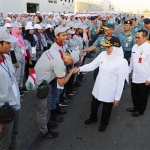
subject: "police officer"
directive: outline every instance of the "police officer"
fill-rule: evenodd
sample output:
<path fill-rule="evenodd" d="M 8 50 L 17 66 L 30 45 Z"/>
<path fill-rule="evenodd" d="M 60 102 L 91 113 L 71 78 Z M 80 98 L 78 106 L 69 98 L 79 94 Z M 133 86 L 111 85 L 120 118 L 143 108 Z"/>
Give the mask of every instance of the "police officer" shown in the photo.
<path fill-rule="evenodd" d="M 139 30 L 137 24 L 136 26 L 137 22 L 137 19 L 135 18 L 133 18 L 131 19 L 132 23 L 131 32 L 135 35 L 137 32 Z"/>
<path fill-rule="evenodd" d="M 147 17 L 144 21 L 144 28 L 142 28 L 148 32 L 147 39 L 148 40 L 150 40 L 150 19 L 148 18 Z"/>
<path fill-rule="evenodd" d="M 134 40 L 134 36 L 132 32 L 131 31 L 132 22 L 130 21 L 125 21 L 124 24 L 124 31 L 120 33 L 119 34 L 118 36 L 120 40 L 124 53 L 124 57 L 128 62 L 130 61 L 131 53 L 132 48 L 135 43 Z"/>
<path fill-rule="evenodd" d="M 144 16 L 141 16 L 141 20 L 139 21 L 137 25 L 139 29 L 142 29 L 144 26 Z"/>
<path fill-rule="evenodd" d="M 84 50 L 80 53 L 81 55 L 85 52 L 89 52 L 93 51 L 98 47 L 100 47 L 100 52 L 107 50 L 105 49 L 106 48 L 99 43 L 104 42 L 105 42 L 110 39 L 111 39 L 112 36 L 114 31 L 115 24 L 110 22 L 109 22 L 105 24 L 106 25 L 102 27 L 104 30 L 105 34 L 103 37 L 103 35 L 98 37 L 96 41 L 95 41 L 93 45 L 88 48 Z M 97 68 L 94 73 L 94 78 L 95 80 L 99 71 L 99 69 Z"/>

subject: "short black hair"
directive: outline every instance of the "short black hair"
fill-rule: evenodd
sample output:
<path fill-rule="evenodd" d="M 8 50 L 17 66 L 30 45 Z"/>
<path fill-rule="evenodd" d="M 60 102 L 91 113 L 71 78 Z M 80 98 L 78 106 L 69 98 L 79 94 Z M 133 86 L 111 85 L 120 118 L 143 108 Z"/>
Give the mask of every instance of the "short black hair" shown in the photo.
<path fill-rule="evenodd" d="M 137 31 L 139 32 L 138 33 L 142 32 L 142 36 L 145 37 L 147 37 L 148 33 L 146 30 L 142 29 Z"/>
<path fill-rule="evenodd" d="M 3 42 L 5 41 L 0 41 L 0 43 L 3 47 Z"/>
<path fill-rule="evenodd" d="M 144 16 L 141 16 L 142 19 Z"/>

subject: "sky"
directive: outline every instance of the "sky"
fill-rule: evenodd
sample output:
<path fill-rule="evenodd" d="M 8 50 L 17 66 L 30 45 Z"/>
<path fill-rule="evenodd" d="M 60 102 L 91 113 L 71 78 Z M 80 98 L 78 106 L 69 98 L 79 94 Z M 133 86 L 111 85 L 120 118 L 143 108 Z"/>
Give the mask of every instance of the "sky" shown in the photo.
<path fill-rule="evenodd" d="M 141 11 L 147 9 L 149 9 L 150 11 L 150 0 L 110 0 L 111 2 L 115 7 L 117 11 L 122 11 L 120 10 L 127 11 L 131 10 L 134 11 L 138 10 Z"/>

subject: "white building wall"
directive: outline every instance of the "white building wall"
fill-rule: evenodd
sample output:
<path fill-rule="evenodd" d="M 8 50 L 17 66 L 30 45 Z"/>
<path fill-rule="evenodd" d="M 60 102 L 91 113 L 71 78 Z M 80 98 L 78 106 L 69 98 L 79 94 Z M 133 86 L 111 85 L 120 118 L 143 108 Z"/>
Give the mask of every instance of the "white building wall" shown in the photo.
<path fill-rule="evenodd" d="M 72 0 L 70 0 L 70 2 L 69 4 L 69 0 L 66 0 L 66 3 L 65 0 L 55 0 L 58 2 L 56 3 L 49 3 L 48 0 L 0 0 L 0 11 L 4 13 L 5 15 L 9 12 L 17 13 L 25 11 L 27 11 L 27 3 L 32 3 L 39 4 L 39 11 L 44 12 L 52 12 L 50 11 L 59 12 L 63 12 L 63 11 L 67 12 L 71 11 L 69 12 L 74 12 L 75 6 L 75 0 L 73 0 L 73 2 L 72 4 Z"/>

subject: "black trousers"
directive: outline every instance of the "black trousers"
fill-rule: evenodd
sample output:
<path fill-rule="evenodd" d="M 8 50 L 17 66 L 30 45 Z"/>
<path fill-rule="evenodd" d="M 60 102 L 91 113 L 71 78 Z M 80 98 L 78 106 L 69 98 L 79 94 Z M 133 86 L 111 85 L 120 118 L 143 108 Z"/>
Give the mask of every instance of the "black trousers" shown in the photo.
<path fill-rule="evenodd" d="M 93 97 L 91 105 L 91 112 L 90 119 L 93 121 L 97 121 L 97 117 L 98 109 L 101 103 L 103 103 L 102 114 L 101 115 L 101 119 L 100 123 L 103 125 L 108 125 L 109 119 L 110 121 L 111 112 L 113 105 L 113 103 L 102 102 L 97 100 L 97 99 L 94 98 L 96 97 Z"/>
<path fill-rule="evenodd" d="M 149 90 L 149 86 L 146 86 L 145 83 L 139 83 L 141 84 L 133 83 L 132 81 L 131 88 L 131 92 L 134 108 L 134 109 L 140 113 L 143 113 L 146 109 L 148 98 Z"/>

